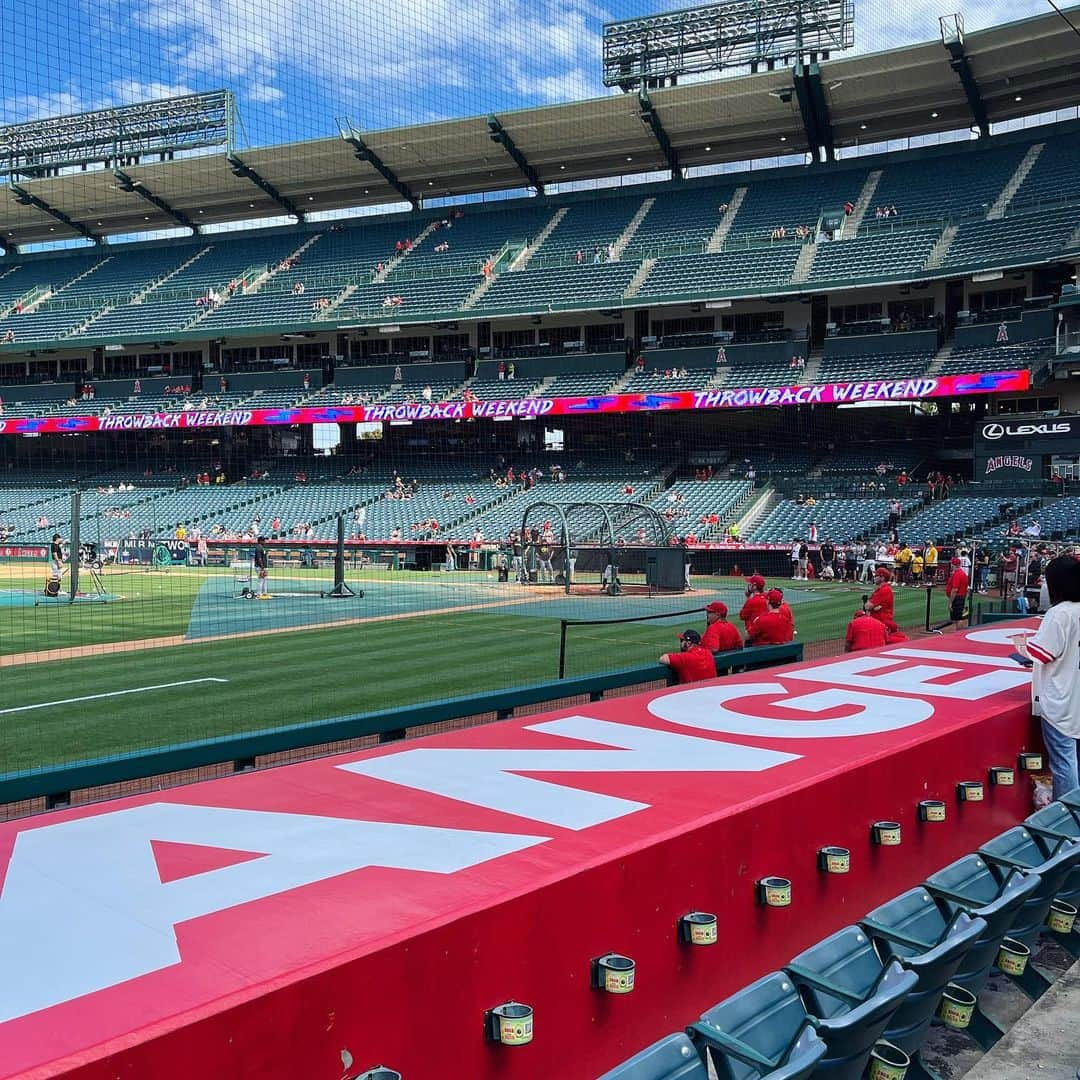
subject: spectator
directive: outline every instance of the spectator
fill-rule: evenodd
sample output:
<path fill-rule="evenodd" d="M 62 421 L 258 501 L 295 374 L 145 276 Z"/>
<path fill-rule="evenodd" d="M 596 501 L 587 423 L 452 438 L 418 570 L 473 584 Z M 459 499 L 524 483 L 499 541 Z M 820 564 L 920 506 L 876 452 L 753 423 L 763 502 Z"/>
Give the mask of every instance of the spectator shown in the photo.
<path fill-rule="evenodd" d="M 1054 558 L 1046 567 L 1046 583 L 1051 605 L 1034 636 L 1018 643 L 1022 653 L 1034 662 L 1032 689 L 1032 711 L 1040 720 L 1053 781 L 1053 797 L 1058 798 L 1078 787 L 1078 740 L 1080 736 L 1080 672 L 1076 660 L 1080 647 L 1080 563 L 1073 555 Z"/>
<path fill-rule="evenodd" d="M 848 625 L 845 637 L 845 652 L 852 652 L 881 647 L 887 643 L 887 630 L 883 623 L 876 619 L 869 612 L 859 609 L 855 614 Z"/>
<path fill-rule="evenodd" d="M 722 652 L 742 648 L 742 638 L 737 628 L 727 620 L 728 608 L 722 601 L 713 601 L 705 607 L 707 627 L 702 638 L 702 645 L 711 652 Z"/>
<path fill-rule="evenodd" d="M 711 651 L 703 646 L 701 636 L 697 631 L 690 629 L 679 635 L 680 649 L 679 653 L 666 653 L 660 656 L 659 662 L 672 668 L 676 673 L 679 683 L 684 684 L 717 677 L 717 672 L 714 658 Z"/>

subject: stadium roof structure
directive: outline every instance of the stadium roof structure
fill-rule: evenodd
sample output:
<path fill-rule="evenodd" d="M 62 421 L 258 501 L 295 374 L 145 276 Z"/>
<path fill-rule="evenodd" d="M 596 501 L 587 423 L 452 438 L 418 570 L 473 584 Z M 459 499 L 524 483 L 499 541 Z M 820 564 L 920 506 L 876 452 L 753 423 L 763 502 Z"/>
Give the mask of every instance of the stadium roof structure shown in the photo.
<path fill-rule="evenodd" d="M 940 41 L 812 64 L 802 72 L 813 84 L 808 94 L 791 68 L 653 90 L 648 96 L 622 94 L 567 104 L 369 132 L 344 124 L 340 137 L 235 152 L 211 152 L 150 163 L 125 164 L 122 176 L 105 168 L 0 186 L 0 246 L 125 234 L 169 228 L 261 219 L 446 197 L 791 154 L 981 126 L 1077 105 L 1080 100 L 1080 50 L 1075 32 L 1055 12 L 966 35 L 960 58 Z"/>

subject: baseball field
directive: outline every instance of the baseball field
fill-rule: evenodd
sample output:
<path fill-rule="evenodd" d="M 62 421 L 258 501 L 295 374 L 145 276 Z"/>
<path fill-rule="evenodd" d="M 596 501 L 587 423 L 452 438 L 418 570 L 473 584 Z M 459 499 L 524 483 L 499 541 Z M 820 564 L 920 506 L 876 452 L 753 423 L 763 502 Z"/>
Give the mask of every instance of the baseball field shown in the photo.
<path fill-rule="evenodd" d="M 431 573 L 366 569 L 352 573 L 349 584 L 365 595 L 342 599 L 319 596 L 331 586 L 329 570 L 272 570 L 267 600 L 246 599 L 229 570 L 180 567 L 158 570 L 105 568 L 101 593 L 89 587 L 74 603 L 43 598 L 41 568 L 12 562 L 0 569 L 0 763 L 9 772 L 453 697 L 554 679 L 558 673 L 560 619 L 612 619 L 669 613 L 656 621 L 574 626 L 568 629 L 566 671 L 569 677 L 650 663 L 676 645 L 675 633 L 688 626 L 704 628 L 703 605 L 721 598 L 736 615 L 744 594 L 740 578 L 695 578 L 693 592 L 661 597 L 584 595 L 566 596 L 559 588 L 500 583 L 485 572 Z M 863 591 L 862 586 L 779 581 L 794 611 L 799 641 L 809 644 L 840 639 Z M 922 625 L 926 593 L 918 589 L 898 589 L 896 616 L 902 626 Z M 934 598 L 934 618 L 946 618 L 945 598 Z"/>

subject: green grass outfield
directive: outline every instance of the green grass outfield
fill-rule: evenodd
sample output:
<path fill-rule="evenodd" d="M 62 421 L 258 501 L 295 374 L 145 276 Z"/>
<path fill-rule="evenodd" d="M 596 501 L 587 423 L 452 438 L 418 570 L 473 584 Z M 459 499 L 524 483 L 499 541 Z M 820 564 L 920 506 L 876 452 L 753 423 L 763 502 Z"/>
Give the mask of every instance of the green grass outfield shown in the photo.
<path fill-rule="evenodd" d="M 270 601 L 235 600 L 228 572 L 187 569 L 106 574 L 105 585 L 118 599 L 108 603 L 17 605 L 27 598 L 13 591 L 41 589 L 41 573 L 16 564 L 0 567 L 0 654 L 7 664 L 0 671 L 0 771 L 12 771 L 469 694 L 557 677 L 560 618 L 599 618 L 698 608 L 720 595 L 736 610 L 743 591 L 739 579 L 695 578 L 695 592 L 665 599 L 564 597 L 560 591 L 493 585 L 487 575 L 365 571 L 349 579 L 369 593 L 363 600 L 341 601 L 281 595 Z M 569 628 L 567 675 L 577 675 L 648 663 L 674 646 L 677 629 L 705 624 L 701 615 L 660 621 Z M 807 643 L 840 637 L 864 589 L 857 586 L 798 584 L 779 580 L 793 606 L 800 641 Z M 34 662 L 18 654 L 168 637 L 183 639 L 197 623 L 200 631 L 245 635 Z M 299 613 L 309 623 L 354 616 L 364 619 L 331 627 L 260 632 L 248 621 Z M 924 592 L 897 589 L 897 618 L 904 625 L 921 625 L 925 608 Z M 304 579 L 275 571 L 274 590 L 317 589 L 328 577 L 313 571 Z M 946 618 L 945 599 L 935 595 L 935 618 Z"/>

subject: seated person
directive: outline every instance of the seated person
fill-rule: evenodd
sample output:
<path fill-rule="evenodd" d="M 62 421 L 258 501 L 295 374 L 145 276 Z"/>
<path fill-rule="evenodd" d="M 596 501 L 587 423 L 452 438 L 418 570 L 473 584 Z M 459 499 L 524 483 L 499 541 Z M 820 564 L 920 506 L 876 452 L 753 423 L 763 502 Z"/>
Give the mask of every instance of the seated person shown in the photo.
<path fill-rule="evenodd" d="M 728 608 L 722 601 L 713 601 L 705 607 L 707 625 L 702 641 L 703 646 L 711 652 L 723 652 L 742 648 L 742 638 L 737 628 L 727 620 Z"/>
<path fill-rule="evenodd" d="M 679 653 L 666 653 L 659 657 L 659 662 L 673 668 L 680 684 L 694 682 L 717 677 L 715 661 L 711 652 L 703 646 L 701 636 L 697 631 L 690 629 L 679 635 L 680 649 Z"/>

